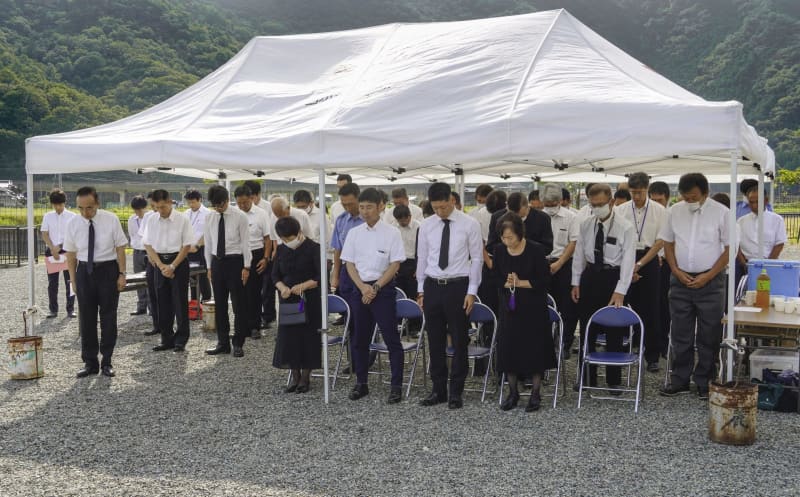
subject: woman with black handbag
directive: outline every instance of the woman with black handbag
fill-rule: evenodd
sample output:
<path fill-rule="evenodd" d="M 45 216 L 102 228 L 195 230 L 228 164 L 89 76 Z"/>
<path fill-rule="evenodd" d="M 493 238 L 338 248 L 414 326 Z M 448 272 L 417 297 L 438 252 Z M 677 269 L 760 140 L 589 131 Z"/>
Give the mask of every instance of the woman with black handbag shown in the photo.
<path fill-rule="evenodd" d="M 273 361 L 273 367 L 292 370 L 292 382 L 284 391 L 302 393 L 309 391 L 309 386 L 311 371 L 322 367 L 321 354 L 321 343 L 318 331 L 321 325 L 321 297 L 319 288 L 320 266 L 320 249 L 319 244 L 310 239 L 305 238 L 301 231 L 299 222 L 294 217 L 285 217 L 277 220 L 275 230 L 282 243 L 278 245 L 272 271 L 272 278 L 279 293 L 279 315 L 278 330 Z"/>

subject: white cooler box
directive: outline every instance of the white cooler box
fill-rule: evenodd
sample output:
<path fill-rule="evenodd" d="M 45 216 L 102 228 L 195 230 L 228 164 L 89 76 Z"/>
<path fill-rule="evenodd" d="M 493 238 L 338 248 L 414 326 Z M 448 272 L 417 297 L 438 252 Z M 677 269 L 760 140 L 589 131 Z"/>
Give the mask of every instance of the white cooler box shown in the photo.
<path fill-rule="evenodd" d="M 750 377 L 762 380 L 762 369 L 767 368 L 773 370 L 782 371 L 788 369 L 798 372 L 800 369 L 798 362 L 798 353 L 794 351 L 768 350 L 764 350 L 758 349 L 750 354 Z"/>

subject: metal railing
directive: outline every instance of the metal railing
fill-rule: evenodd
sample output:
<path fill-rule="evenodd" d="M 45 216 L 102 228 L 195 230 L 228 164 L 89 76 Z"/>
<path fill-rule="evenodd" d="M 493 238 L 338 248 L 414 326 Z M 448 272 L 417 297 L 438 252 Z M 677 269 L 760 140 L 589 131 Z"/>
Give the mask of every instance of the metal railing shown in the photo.
<path fill-rule="evenodd" d="M 13 266 L 20 267 L 23 263 L 27 263 L 28 257 L 27 246 L 28 248 L 27 231 L 26 226 L 0 226 L 0 267 L 6 267 Z M 45 252 L 45 246 L 39 231 L 39 226 L 36 226 L 35 233 L 35 248 L 34 252 L 36 257 Z"/>

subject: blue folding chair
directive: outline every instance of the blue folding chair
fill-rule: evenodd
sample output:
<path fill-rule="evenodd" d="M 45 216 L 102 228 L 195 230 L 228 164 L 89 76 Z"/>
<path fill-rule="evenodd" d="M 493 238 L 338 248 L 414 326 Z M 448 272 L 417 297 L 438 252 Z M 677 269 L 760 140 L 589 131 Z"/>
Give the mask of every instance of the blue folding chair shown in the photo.
<path fill-rule="evenodd" d="M 491 325 L 492 336 L 489 347 L 474 345 L 468 345 L 467 358 L 472 361 L 471 375 L 474 376 L 476 360 L 487 358 L 487 363 L 486 370 L 484 374 L 482 389 L 466 388 L 465 391 L 481 392 L 481 402 L 485 401 L 485 396 L 487 392 L 489 374 L 493 367 L 493 360 L 496 347 L 497 334 L 497 319 L 495 314 L 487 305 L 476 302 L 473 306 L 472 310 L 469 316 L 469 322 L 475 325 L 476 334 L 479 336 L 484 332 L 487 325 Z M 446 354 L 448 358 L 452 358 L 455 352 L 454 347 L 450 346 L 446 348 Z"/>
<path fill-rule="evenodd" d="M 338 378 L 343 355 L 349 341 L 349 324 L 351 316 L 349 305 L 342 297 L 334 294 L 328 294 L 328 301 L 327 305 L 329 314 L 342 314 L 345 318 L 344 328 L 342 335 L 334 335 L 328 334 L 328 347 L 339 346 L 340 348 L 335 368 L 332 377 L 331 389 L 334 389 Z M 324 375 L 320 373 L 313 373 L 312 377 L 323 377 Z M 290 371 L 287 381 L 287 386 L 291 381 L 292 375 Z M 349 379 L 350 375 L 342 375 L 343 378 Z"/>
<path fill-rule="evenodd" d="M 408 299 L 408 297 L 404 291 L 399 287 L 395 286 L 396 300 L 399 300 Z"/>
<path fill-rule="evenodd" d="M 397 319 L 403 321 L 411 319 L 420 319 L 422 323 L 419 335 L 416 341 L 403 341 L 401 338 L 401 344 L 404 355 L 410 353 L 414 354 L 408 375 L 406 398 L 409 397 L 411 388 L 413 384 L 417 364 L 420 353 L 422 351 L 423 367 L 423 386 L 427 385 L 425 373 L 427 366 L 426 357 L 424 351 L 425 346 L 424 344 L 425 322 L 423 311 L 415 301 L 408 299 L 400 299 L 396 301 L 396 307 Z M 379 330 L 376 324 L 372 342 L 369 348 L 371 352 L 377 352 L 378 356 L 378 371 L 372 374 L 383 375 L 381 356 L 389 353 L 388 348 L 384 342 L 377 342 Z"/>
<path fill-rule="evenodd" d="M 607 306 L 596 311 L 590 318 L 586 326 L 588 336 L 593 324 L 606 327 L 628 327 L 628 341 L 633 342 L 634 329 L 637 324 L 640 328 L 638 353 L 634 354 L 630 348 L 628 352 L 588 351 L 588 339 L 584 341 L 581 369 L 579 379 L 579 387 L 578 408 L 581 407 L 583 390 L 608 390 L 607 388 L 595 387 L 585 385 L 589 365 L 629 367 L 628 372 L 627 388 L 616 389 L 622 393 L 635 392 L 635 398 L 607 396 L 593 398 L 609 400 L 631 401 L 635 402 L 635 412 L 638 412 L 642 389 L 642 372 L 644 345 L 644 335 L 646 331 L 638 314 L 628 307 L 621 307 Z M 635 366 L 638 370 L 635 388 L 631 388 L 630 368 Z"/>
<path fill-rule="evenodd" d="M 558 311 L 557 303 L 556 302 L 553 296 L 548 293 L 547 296 L 547 302 L 549 307 L 551 307 L 557 311 Z"/>

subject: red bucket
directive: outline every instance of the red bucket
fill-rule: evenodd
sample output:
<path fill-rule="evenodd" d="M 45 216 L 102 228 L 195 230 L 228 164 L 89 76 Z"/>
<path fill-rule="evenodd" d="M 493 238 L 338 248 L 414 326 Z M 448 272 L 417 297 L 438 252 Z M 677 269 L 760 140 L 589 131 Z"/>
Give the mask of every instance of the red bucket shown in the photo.
<path fill-rule="evenodd" d="M 198 300 L 190 300 L 188 306 L 188 311 L 189 319 L 193 321 L 202 319 L 202 308 Z"/>

